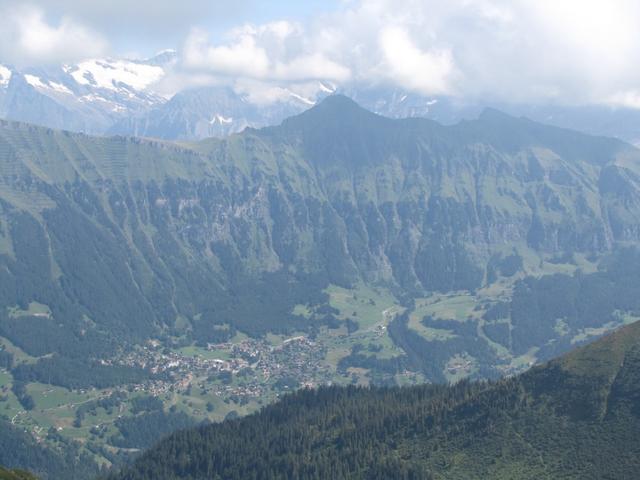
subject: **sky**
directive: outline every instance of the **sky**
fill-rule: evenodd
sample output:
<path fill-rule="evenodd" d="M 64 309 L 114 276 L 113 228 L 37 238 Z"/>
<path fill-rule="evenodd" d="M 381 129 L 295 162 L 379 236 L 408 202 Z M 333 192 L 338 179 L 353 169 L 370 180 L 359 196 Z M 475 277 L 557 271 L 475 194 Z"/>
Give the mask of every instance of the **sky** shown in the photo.
<path fill-rule="evenodd" d="M 104 56 L 143 58 L 165 48 L 177 49 L 180 60 L 164 88 L 205 84 L 228 83 L 266 97 L 274 88 L 293 84 L 300 90 L 312 82 L 325 81 L 341 85 L 358 84 L 389 85 L 428 96 L 448 95 L 453 97 L 519 103 L 601 104 L 640 108 L 640 3 L 636 0 L 330 0 L 320 1 L 190 0 L 170 1 L 148 0 L 0 0 L 0 61 L 20 66 L 68 63 Z"/>

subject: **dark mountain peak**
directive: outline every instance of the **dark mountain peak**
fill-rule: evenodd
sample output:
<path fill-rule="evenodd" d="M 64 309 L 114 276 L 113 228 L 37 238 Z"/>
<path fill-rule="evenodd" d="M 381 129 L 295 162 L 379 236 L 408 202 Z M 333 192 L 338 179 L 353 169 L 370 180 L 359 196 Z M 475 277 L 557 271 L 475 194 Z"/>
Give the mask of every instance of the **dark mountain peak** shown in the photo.
<path fill-rule="evenodd" d="M 480 114 L 478 118 L 481 121 L 490 121 L 497 122 L 495 121 L 506 122 L 512 122 L 524 119 L 522 117 L 518 118 L 508 114 L 502 111 L 492 107 L 485 107 Z"/>
<path fill-rule="evenodd" d="M 290 118 L 284 121 L 282 125 L 288 127 L 317 128 L 328 127 L 349 128 L 360 127 L 369 128 L 380 122 L 387 123 L 393 120 L 382 117 L 371 112 L 362 107 L 350 98 L 340 94 L 335 94 L 327 97 L 313 107 L 303 113 Z"/>
<path fill-rule="evenodd" d="M 532 148 L 545 148 L 572 162 L 584 162 L 602 166 L 612 161 L 623 151 L 628 151 L 633 148 L 616 139 L 597 137 L 557 127 L 541 124 L 524 117 L 515 117 L 493 108 L 486 108 L 477 119 L 446 127 L 428 119 L 390 119 L 367 110 L 347 96 L 336 94 L 327 97 L 315 106 L 299 115 L 287 119 L 279 126 L 262 129 L 259 134 L 283 141 L 302 141 L 308 158 L 313 162 L 359 165 L 386 162 L 389 153 L 405 150 L 408 146 L 420 142 L 455 149 L 471 144 L 486 144 L 510 154 Z"/>
<path fill-rule="evenodd" d="M 390 147 L 389 139 L 399 122 L 373 113 L 361 107 L 351 99 L 343 95 L 331 95 L 312 108 L 298 115 L 288 118 L 279 126 L 265 128 L 259 131 L 260 135 L 287 142 L 300 140 L 304 146 L 307 159 L 313 163 L 352 165 L 376 164 L 384 160 Z"/>
<path fill-rule="evenodd" d="M 359 111 L 364 111 L 368 112 L 355 101 L 349 97 L 343 94 L 333 94 L 326 97 L 310 110 L 322 110 L 332 109 L 344 111 L 345 110 Z"/>

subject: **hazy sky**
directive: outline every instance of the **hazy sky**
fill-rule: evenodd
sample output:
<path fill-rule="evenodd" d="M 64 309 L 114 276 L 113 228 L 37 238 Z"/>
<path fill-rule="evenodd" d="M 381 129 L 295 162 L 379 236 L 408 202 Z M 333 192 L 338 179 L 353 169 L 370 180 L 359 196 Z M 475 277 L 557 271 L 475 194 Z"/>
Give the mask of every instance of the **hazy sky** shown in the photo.
<path fill-rule="evenodd" d="M 429 95 L 446 95 L 514 101 L 608 104 L 640 107 L 640 2 L 636 0 L 351 0 L 317 1 L 186 0 L 174 1 L 148 0 L 0 0 L 0 60 L 17 65 L 69 62 L 102 55 L 143 57 L 165 48 L 177 48 L 181 58 L 173 81 L 188 84 L 234 81 L 256 86 L 328 80 L 336 83 L 363 82 L 388 84 Z"/>

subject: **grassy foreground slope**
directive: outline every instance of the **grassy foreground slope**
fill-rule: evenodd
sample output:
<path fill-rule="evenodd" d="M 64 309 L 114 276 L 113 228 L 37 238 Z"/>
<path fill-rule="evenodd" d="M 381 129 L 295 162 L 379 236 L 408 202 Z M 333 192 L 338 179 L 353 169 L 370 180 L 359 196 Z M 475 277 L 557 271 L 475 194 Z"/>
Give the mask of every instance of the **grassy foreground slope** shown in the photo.
<path fill-rule="evenodd" d="M 25 471 L 19 470 L 8 470 L 0 466 L 0 480 L 37 480 L 36 477 Z"/>
<path fill-rule="evenodd" d="M 606 479 L 635 478 L 640 466 L 640 323 L 634 323 L 596 342 L 518 376 L 493 383 L 462 383 L 452 386 L 424 386 L 405 388 L 325 388 L 298 392 L 252 416 L 175 434 L 146 453 L 130 468 L 112 478 L 121 480 L 164 479 L 258 479 L 381 478 Z"/>

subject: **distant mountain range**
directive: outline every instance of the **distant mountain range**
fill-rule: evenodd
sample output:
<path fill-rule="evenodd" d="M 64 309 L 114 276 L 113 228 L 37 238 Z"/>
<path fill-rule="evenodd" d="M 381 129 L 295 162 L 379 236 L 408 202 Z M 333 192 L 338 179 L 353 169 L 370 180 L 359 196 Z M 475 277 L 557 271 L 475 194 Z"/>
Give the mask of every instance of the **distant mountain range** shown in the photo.
<path fill-rule="evenodd" d="M 487 384 L 464 383 L 451 386 L 420 386 L 402 389 L 323 388 L 317 391 L 300 391 L 251 416 L 177 433 L 162 441 L 113 478 L 118 480 L 273 479 L 476 479 L 633 479 L 640 469 L 640 440 L 637 433 L 640 428 L 640 324 L 636 323 L 594 343 L 516 377 Z"/>
<path fill-rule="evenodd" d="M 38 124 L 50 127 L 92 134 L 102 134 L 123 118 L 143 113 L 165 102 L 164 98 L 152 92 L 149 87 L 162 78 L 170 64 L 175 60 L 174 54 L 164 53 L 145 62 L 118 60 L 90 60 L 76 65 L 18 70 L 7 66 L 0 67 L 0 117 Z"/>
<path fill-rule="evenodd" d="M 151 137 L 173 140 L 194 140 L 237 133 L 248 127 L 257 128 L 278 124 L 284 119 L 308 109 L 330 94 L 341 93 L 351 97 L 368 110 L 390 118 L 423 117 L 448 125 L 475 118 L 485 107 L 493 107 L 515 116 L 523 116 L 545 123 L 598 135 L 617 137 L 631 143 L 640 143 L 640 110 L 599 106 L 516 105 L 477 100 L 462 100 L 450 97 L 429 97 L 387 86 L 375 86 L 363 84 L 337 85 L 317 81 L 304 96 L 284 86 L 279 88 L 277 99 L 269 103 L 258 103 L 247 94 L 225 86 L 188 88 L 169 94 L 159 92 L 161 83 L 169 76 L 180 59 L 177 51 L 167 50 L 147 60 L 96 59 L 59 67 L 17 69 L 0 63 L 0 118 L 32 123 L 53 128 L 98 135 L 111 134 Z"/>

